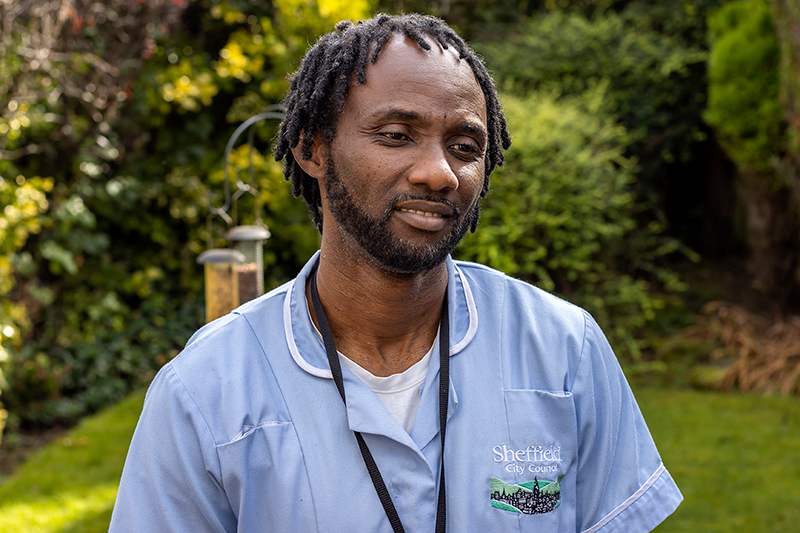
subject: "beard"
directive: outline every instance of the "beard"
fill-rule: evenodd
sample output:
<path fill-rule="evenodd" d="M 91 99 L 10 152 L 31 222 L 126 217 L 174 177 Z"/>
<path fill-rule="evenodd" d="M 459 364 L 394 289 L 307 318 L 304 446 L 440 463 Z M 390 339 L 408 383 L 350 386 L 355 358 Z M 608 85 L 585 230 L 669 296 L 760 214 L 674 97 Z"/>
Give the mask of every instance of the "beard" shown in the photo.
<path fill-rule="evenodd" d="M 415 274 L 428 271 L 442 264 L 480 215 L 480 206 L 478 197 L 465 215 L 451 202 L 442 198 L 418 196 L 408 194 L 397 196 L 387 203 L 384 213 L 379 218 L 369 214 L 364 206 L 359 205 L 338 174 L 332 155 L 329 153 L 327 159 L 326 181 L 325 190 L 329 209 L 335 220 L 344 231 L 353 238 L 364 251 L 384 268 L 398 274 Z M 433 244 L 416 244 L 397 235 L 390 227 L 390 219 L 393 213 L 393 206 L 398 202 L 417 199 L 441 203 L 448 206 L 453 212 L 449 232 Z"/>

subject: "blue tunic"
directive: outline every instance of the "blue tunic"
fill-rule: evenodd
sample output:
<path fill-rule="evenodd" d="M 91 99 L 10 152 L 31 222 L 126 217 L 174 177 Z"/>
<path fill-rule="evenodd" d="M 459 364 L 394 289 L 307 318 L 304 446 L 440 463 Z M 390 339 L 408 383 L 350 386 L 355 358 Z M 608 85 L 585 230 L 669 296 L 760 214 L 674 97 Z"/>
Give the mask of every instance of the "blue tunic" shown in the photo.
<path fill-rule="evenodd" d="M 348 402 L 345 409 L 330 375 L 326 355 L 306 311 L 305 281 L 318 256 L 313 257 L 296 279 L 198 330 L 181 354 L 161 369 L 151 385 L 128 454 L 111 523 L 111 532 L 392 532 L 361 456 L 352 431 L 361 431 L 379 467 L 407 533 L 434 531 L 439 475 L 438 358 L 432 358 L 413 428 L 409 435 L 365 384 L 343 367 Z M 614 354 L 596 323 L 586 312 L 532 286 L 485 267 L 448 259 L 450 324 L 450 390 L 445 457 L 448 531 L 456 533 L 504 531 L 535 532 L 648 532 L 676 509 L 683 497 L 664 466 Z"/>

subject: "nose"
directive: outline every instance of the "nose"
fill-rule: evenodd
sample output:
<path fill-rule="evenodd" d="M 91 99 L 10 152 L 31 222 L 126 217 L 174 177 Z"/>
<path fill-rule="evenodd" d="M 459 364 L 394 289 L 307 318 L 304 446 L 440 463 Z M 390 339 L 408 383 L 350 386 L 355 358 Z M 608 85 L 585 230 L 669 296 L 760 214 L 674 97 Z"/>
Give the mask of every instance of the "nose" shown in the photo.
<path fill-rule="evenodd" d="M 458 188 L 459 181 L 450 164 L 444 147 L 437 145 L 428 147 L 420 153 L 416 154 L 417 160 L 413 162 L 411 172 L 408 179 L 410 183 L 417 185 L 425 185 L 434 191 L 450 189 L 454 190 Z"/>

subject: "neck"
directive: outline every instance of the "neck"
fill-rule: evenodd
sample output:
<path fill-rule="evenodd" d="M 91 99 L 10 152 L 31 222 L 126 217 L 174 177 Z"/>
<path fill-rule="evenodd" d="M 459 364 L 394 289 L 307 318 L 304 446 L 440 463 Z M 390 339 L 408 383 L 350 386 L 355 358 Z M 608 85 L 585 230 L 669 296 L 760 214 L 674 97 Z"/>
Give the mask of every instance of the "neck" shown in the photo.
<path fill-rule="evenodd" d="M 338 350 L 352 360 L 375 375 L 386 376 L 404 371 L 422 358 L 432 345 L 437 334 L 447 285 L 447 271 L 445 263 L 424 273 L 404 275 L 388 272 L 371 261 L 351 260 L 338 254 L 326 254 L 323 244 L 317 275 L 317 286 L 321 302 Z M 306 286 L 306 294 L 314 323 L 320 327 L 310 297 L 310 288 Z"/>

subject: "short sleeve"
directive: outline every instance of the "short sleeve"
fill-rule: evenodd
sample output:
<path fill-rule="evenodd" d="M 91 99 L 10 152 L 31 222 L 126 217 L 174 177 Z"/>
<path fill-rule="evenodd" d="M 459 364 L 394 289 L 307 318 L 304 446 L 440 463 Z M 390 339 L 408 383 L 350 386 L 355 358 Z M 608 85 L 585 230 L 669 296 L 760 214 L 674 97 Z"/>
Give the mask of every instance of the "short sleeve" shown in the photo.
<path fill-rule="evenodd" d="M 585 313 L 586 331 L 580 359 L 572 386 L 573 395 L 575 399 L 579 441 L 577 463 L 578 469 L 576 489 L 578 531 L 586 533 L 647 532 L 653 529 L 676 509 L 682 500 L 682 495 L 664 466 L 627 381 L 612 350 L 597 324 L 589 315 Z"/>
<path fill-rule="evenodd" d="M 158 374 L 148 390 L 142 413 L 136 428 L 126 460 L 110 525 L 110 533 L 172 532 L 213 533 L 236 531 L 236 519 L 220 483 L 221 475 L 214 441 L 209 428 L 169 363 Z"/>

